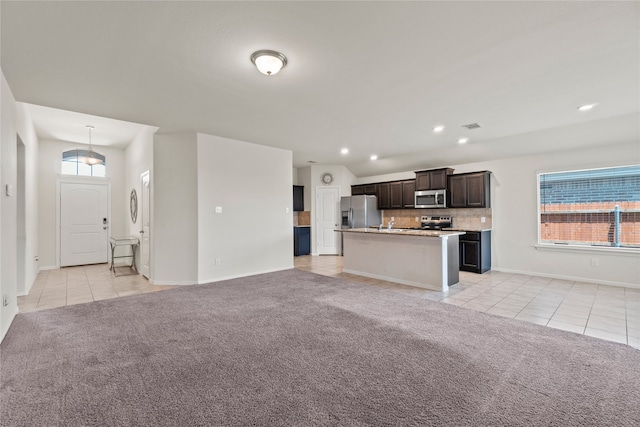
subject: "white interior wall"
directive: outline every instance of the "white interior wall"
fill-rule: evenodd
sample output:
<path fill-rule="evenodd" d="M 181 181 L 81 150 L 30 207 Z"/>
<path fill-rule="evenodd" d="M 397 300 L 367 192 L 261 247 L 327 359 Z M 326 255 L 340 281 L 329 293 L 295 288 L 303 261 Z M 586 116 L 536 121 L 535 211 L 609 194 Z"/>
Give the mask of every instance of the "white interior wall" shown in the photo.
<path fill-rule="evenodd" d="M 611 143 L 596 147 L 556 152 L 551 154 L 523 157 L 457 165 L 442 165 L 452 167 L 458 173 L 488 170 L 492 172 L 491 187 L 493 231 L 492 236 L 492 270 L 530 274 L 575 280 L 640 287 L 640 253 L 631 254 L 612 251 L 599 252 L 559 250 L 545 251 L 536 249 L 538 238 L 537 197 L 537 173 L 544 172 L 596 168 L 634 164 L 640 164 L 640 146 L 638 142 L 625 143 Z M 366 183 L 415 178 L 413 171 L 399 173 L 358 178 L 357 183 Z M 597 257 L 599 266 L 594 268 L 590 261 Z"/>
<path fill-rule="evenodd" d="M 17 160 L 17 117 L 15 99 L 2 72 L 0 86 L 0 186 L 2 190 L 0 196 L 0 341 L 3 339 L 13 319 L 18 311 L 17 303 L 16 268 L 17 259 L 16 254 L 16 216 L 17 206 L 15 197 L 7 196 L 5 189 L 7 185 L 16 186 L 17 172 L 16 164 Z M 5 296 L 8 302 L 7 307 L 1 302 Z"/>
<path fill-rule="evenodd" d="M 24 187 L 25 209 L 24 215 L 25 235 L 25 248 L 24 283 L 18 286 L 18 295 L 27 295 L 35 280 L 39 269 L 39 264 L 37 260 L 39 243 L 38 238 L 38 161 L 39 142 L 29 113 L 24 103 L 16 103 L 17 121 L 17 132 L 24 146 L 24 165 L 25 183 Z"/>
<path fill-rule="evenodd" d="M 563 250 L 543 251 L 535 248 L 538 242 L 537 174 L 541 172 L 572 170 L 636 164 L 640 163 L 640 145 L 636 142 L 619 144 L 609 144 L 598 147 L 558 152 L 551 154 L 516 158 L 471 164 L 452 166 L 460 173 L 478 170 L 492 170 L 492 215 L 493 219 L 492 248 L 492 263 L 495 270 L 523 273 L 610 284 L 640 287 L 640 253 L 623 253 L 613 250 L 607 251 Z M 593 258 L 599 259 L 599 267 L 593 267 L 590 263 Z"/>
<path fill-rule="evenodd" d="M 197 138 L 195 133 L 182 133 L 170 134 L 156 133 L 153 137 L 153 166 L 151 190 L 153 230 L 151 240 L 152 265 L 150 274 L 154 284 L 184 285 L 198 283 L 198 215 Z"/>
<path fill-rule="evenodd" d="M 60 264 L 56 258 L 57 249 L 56 232 L 56 187 L 61 171 L 62 152 L 77 147 L 86 147 L 86 144 L 79 144 L 71 142 L 56 140 L 41 140 L 38 152 L 39 163 L 38 186 L 39 201 L 38 212 L 39 247 L 40 269 L 47 269 L 55 268 Z M 106 156 L 106 174 L 111 186 L 111 201 L 110 236 L 116 236 L 128 235 L 125 219 L 123 214 L 125 208 L 124 181 L 124 149 L 99 146 L 94 149 Z"/>
<path fill-rule="evenodd" d="M 141 238 L 140 231 L 142 230 L 141 199 L 142 190 L 141 185 L 141 173 L 152 170 L 153 156 L 153 138 L 157 128 L 153 127 L 145 127 L 129 144 L 125 149 L 124 158 L 125 163 L 124 204 L 124 221 L 126 225 L 126 230 L 125 234 Z M 133 223 L 130 213 L 130 196 L 132 188 L 136 190 L 139 205 L 137 221 Z M 140 258 L 137 254 L 136 262 L 138 267 L 140 266 Z"/>
<path fill-rule="evenodd" d="M 198 134 L 197 164 L 198 178 L 198 275 L 200 283 L 204 283 L 229 278 L 293 268 L 293 258 L 292 155 L 291 151 L 208 135 Z M 214 212 L 216 207 L 223 208 L 221 213 Z"/>

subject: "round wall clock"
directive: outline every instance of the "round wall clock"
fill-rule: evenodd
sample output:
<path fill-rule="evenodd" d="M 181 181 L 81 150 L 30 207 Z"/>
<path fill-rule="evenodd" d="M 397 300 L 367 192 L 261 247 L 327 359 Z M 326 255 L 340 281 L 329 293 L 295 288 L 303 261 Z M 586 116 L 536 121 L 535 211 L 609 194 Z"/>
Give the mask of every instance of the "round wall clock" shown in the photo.
<path fill-rule="evenodd" d="M 327 185 L 332 183 L 333 181 L 333 177 L 330 173 L 326 173 L 321 176 L 321 178 L 322 182 Z"/>
<path fill-rule="evenodd" d="M 138 203 L 136 190 L 132 189 L 130 196 L 130 208 L 131 218 L 133 223 L 136 223 L 137 219 Z"/>

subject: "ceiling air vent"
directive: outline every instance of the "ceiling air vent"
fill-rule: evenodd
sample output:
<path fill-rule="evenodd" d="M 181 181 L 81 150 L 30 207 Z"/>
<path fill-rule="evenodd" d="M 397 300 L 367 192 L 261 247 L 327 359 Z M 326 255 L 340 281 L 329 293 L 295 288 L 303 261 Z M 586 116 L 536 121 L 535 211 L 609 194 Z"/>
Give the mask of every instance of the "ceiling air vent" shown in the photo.
<path fill-rule="evenodd" d="M 469 124 L 463 125 L 461 126 L 470 130 L 476 129 L 482 127 L 477 123 L 473 123 Z"/>

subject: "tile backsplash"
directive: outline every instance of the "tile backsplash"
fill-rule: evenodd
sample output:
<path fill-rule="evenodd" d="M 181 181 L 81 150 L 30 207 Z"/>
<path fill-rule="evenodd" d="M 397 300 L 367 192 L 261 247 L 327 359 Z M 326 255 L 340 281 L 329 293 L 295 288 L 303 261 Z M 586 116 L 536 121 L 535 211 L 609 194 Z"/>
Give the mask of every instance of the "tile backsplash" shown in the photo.
<path fill-rule="evenodd" d="M 296 226 L 303 226 L 310 225 L 310 211 L 296 211 L 294 212 L 293 213 L 293 225 Z"/>
<path fill-rule="evenodd" d="M 421 216 L 450 216 L 452 219 L 452 224 L 453 228 L 457 228 L 474 230 L 479 229 L 492 229 L 492 212 L 491 208 L 484 208 L 462 209 L 408 209 L 382 210 L 382 219 L 385 226 L 394 216 L 394 227 L 403 228 L 420 227 L 421 220 Z M 485 217 L 485 223 L 481 222 L 481 217 Z"/>

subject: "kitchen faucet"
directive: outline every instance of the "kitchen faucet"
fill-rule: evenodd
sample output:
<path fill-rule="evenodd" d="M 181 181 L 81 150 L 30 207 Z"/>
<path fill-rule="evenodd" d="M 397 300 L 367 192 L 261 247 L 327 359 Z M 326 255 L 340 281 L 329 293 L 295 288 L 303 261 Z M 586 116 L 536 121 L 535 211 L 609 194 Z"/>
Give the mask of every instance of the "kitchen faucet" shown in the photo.
<path fill-rule="evenodd" d="M 388 230 L 391 230 L 393 225 L 396 223 L 392 220 L 388 222 Z"/>

